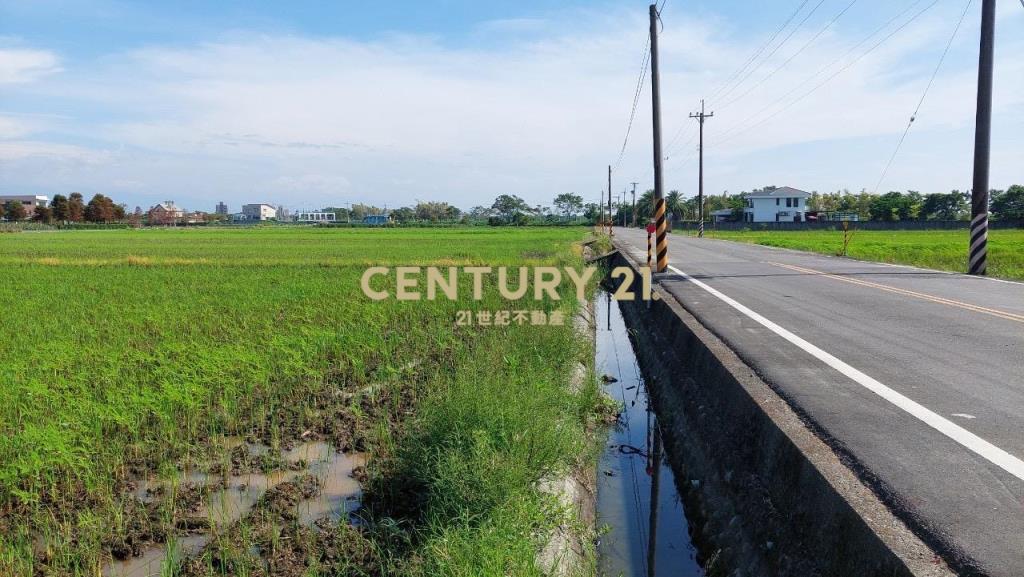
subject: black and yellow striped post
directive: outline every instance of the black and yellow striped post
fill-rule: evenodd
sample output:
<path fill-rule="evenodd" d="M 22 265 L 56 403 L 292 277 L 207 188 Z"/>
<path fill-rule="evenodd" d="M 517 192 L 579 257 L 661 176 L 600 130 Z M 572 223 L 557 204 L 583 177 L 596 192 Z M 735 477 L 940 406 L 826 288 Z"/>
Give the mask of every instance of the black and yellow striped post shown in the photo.
<path fill-rule="evenodd" d="M 667 268 L 667 233 L 666 210 L 665 198 L 657 198 L 655 202 L 656 247 L 656 265 L 655 272 L 664 272 Z"/>

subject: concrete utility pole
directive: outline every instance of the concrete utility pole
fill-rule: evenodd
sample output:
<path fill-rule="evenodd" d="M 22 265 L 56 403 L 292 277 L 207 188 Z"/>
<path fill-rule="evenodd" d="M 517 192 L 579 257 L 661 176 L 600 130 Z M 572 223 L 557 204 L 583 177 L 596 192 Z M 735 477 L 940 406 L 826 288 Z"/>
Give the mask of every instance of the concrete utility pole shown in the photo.
<path fill-rule="evenodd" d="M 972 217 L 970 231 L 969 260 L 968 273 L 974 275 L 986 275 L 990 157 L 994 40 L 995 0 L 982 0 L 982 9 L 977 96 L 974 166 L 972 197 Z"/>
<path fill-rule="evenodd" d="M 636 188 L 637 182 L 632 182 L 632 226 L 636 228 L 636 219 L 637 215 L 636 208 Z"/>
<path fill-rule="evenodd" d="M 612 211 L 612 190 L 611 186 L 612 168 L 609 164 L 608 169 L 608 232 L 611 237 L 613 234 L 613 221 L 614 217 Z"/>
<path fill-rule="evenodd" d="M 655 272 L 664 272 L 667 268 L 667 234 L 665 218 L 665 203 L 663 191 L 661 126 L 660 107 L 660 79 L 658 49 L 658 33 L 657 24 L 660 18 L 656 4 L 651 4 L 649 8 L 650 33 L 652 99 L 653 145 L 654 169 L 654 188 L 656 231 L 656 263 Z"/>
<path fill-rule="evenodd" d="M 705 118 L 713 117 L 713 113 L 704 114 L 704 98 L 701 101 L 701 109 L 699 113 L 691 113 L 689 117 L 698 119 L 699 125 L 699 178 L 698 201 L 698 237 L 703 237 L 704 229 L 704 203 L 703 186 L 704 182 L 703 175 L 703 127 Z"/>

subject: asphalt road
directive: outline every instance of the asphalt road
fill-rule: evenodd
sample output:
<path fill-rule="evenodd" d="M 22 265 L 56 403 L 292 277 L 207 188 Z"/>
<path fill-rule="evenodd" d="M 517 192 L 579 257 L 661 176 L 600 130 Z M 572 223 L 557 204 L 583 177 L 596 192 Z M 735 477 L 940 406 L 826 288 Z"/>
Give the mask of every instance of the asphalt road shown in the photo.
<path fill-rule="evenodd" d="M 669 263 L 674 269 L 660 284 L 817 426 L 830 444 L 855 460 L 859 475 L 878 489 L 900 514 L 980 573 L 997 577 L 1020 577 L 1024 570 L 1024 284 L 907 267 L 871 263 L 726 241 L 670 236 Z M 640 230 L 615 229 L 617 243 L 642 263 L 646 258 L 646 233 Z"/>

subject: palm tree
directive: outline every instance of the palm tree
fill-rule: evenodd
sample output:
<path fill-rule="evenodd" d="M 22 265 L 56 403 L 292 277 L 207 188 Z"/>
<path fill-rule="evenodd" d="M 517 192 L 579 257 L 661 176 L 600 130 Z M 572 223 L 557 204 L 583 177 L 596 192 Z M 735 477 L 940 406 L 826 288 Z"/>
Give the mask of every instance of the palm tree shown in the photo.
<path fill-rule="evenodd" d="M 637 199 L 637 216 L 638 222 L 645 223 L 653 218 L 654 210 L 654 190 L 647 190 Z"/>
<path fill-rule="evenodd" d="M 668 214 L 674 217 L 672 220 L 681 219 L 683 215 L 684 205 L 681 195 L 678 190 L 672 190 L 666 197 L 666 210 Z"/>

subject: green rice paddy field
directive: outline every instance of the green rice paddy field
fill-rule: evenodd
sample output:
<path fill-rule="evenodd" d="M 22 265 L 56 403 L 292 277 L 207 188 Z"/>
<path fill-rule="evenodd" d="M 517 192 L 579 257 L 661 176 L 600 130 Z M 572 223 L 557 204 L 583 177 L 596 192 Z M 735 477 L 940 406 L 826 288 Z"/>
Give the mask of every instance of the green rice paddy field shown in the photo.
<path fill-rule="evenodd" d="M 114 575 L 108 563 L 207 535 L 191 557 L 169 556 L 160 563 L 164 575 L 537 575 L 534 557 L 545 535 L 567 515 L 535 489 L 539 479 L 568 469 L 593 455 L 586 435 L 600 403 L 595 384 L 573 394 L 566 387 L 571 369 L 589 354 L 566 326 L 455 326 L 457 309 L 510 309 L 489 288 L 482 302 L 368 300 L 358 287 L 362 273 L 370 265 L 581 265 L 577 246 L 584 229 L 329 230 L 304 228 L 260 228 L 244 230 L 136 230 L 0 234 L 0 575 Z M 237 522 L 215 523 L 201 505 L 211 483 L 192 482 L 196 476 L 302 467 L 274 456 L 312 438 L 342 451 L 369 453 L 359 529 L 344 522 L 311 526 L 297 522 L 291 506 L 314 491 L 297 479 L 274 488 Z M 522 306 L 573 313 L 574 297 Z M 139 500 L 141 482 L 161 483 L 152 499 Z"/>
<path fill-rule="evenodd" d="M 966 272 L 968 234 L 966 230 L 899 231 L 864 231 L 854 231 L 848 250 L 848 256 L 858 259 L 916 266 L 947 271 Z M 835 255 L 842 251 L 843 231 L 709 231 L 708 237 Z M 988 274 L 995 277 L 1024 280 L 1024 229 L 995 229 L 990 231 L 988 245 Z"/>

